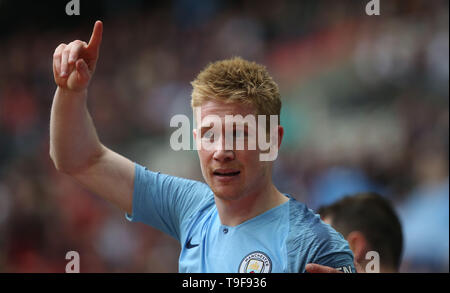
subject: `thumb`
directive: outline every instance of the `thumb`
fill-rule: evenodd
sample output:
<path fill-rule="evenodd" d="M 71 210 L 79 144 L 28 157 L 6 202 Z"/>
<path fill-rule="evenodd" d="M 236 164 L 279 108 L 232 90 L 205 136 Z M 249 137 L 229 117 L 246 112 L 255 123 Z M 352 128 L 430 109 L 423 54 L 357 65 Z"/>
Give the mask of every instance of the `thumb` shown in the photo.
<path fill-rule="evenodd" d="M 85 83 L 89 81 L 90 77 L 90 75 L 88 67 L 86 63 L 83 59 L 78 59 L 76 63 L 77 77 L 77 78 L 81 83 Z"/>
<path fill-rule="evenodd" d="M 305 270 L 309 273 L 343 273 L 331 267 L 329 267 L 317 264 L 308 264 L 305 266 Z"/>

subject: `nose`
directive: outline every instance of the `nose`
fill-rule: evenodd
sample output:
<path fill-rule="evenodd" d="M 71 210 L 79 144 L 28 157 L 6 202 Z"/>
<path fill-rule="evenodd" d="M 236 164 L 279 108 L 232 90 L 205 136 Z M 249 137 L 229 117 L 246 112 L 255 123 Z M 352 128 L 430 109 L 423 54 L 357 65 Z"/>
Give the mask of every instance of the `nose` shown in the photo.
<path fill-rule="evenodd" d="M 218 150 L 214 152 L 214 157 L 213 155 L 214 160 L 221 162 L 225 162 L 232 161 L 235 159 L 235 155 L 233 151 L 231 150 Z"/>
<path fill-rule="evenodd" d="M 221 139 L 217 145 L 218 147 L 215 149 L 213 157 L 215 161 L 224 162 L 233 161 L 235 158 L 235 154 L 233 150 L 227 149 L 225 148 L 225 144 L 223 140 Z"/>

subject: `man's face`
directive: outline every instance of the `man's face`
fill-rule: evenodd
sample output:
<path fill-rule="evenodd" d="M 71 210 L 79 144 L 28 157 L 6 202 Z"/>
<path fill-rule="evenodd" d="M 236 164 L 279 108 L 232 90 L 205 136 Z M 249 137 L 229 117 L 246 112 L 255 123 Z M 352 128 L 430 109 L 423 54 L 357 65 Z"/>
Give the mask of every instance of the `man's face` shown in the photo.
<path fill-rule="evenodd" d="M 218 101 L 205 101 L 201 107 L 196 108 L 194 113 L 197 125 L 193 132 L 197 145 L 198 152 L 202 173 L 206 182 L 210 187 L 216 196 L 223 199 L 232 200 L 239 199 L 246 195 L 260 191 L 261 188 L 265 188 L 271 180 L 271 168 L 272 162 L 260 161 L 260 155 L 261 151 L 258 148 L 258 143 L 256 143 L 256 149 L 252 150 L 248 148 L 248 140 L 257 139 L 251 133 L 258 135 L 258 131 L 252 131 L 252 126 L 245 125 L 242 132 L 232 123 L 225 122 L 225 115 L 240 115 L 245 118 L 248 115 L 255 115 L 256 111 L 252 106 L 235 103 L 225 103 Z M 233 136 L 233 142 L 245 140 L 245 148 L 241 150 L 237 149 L 235 143 L 231 149 L 225 147 L 225 137 Z M 215 115 L 221 122 L 221 128 L 213 128 L 214 124 L 204 118 L 210 115 Z M 204 143 L 210 143 L 214 141 L 208 148 L 204 147 Z M 279 130 L 282 136 L 282 128 L 278 125 Z M 200 123 L 198 118 L 201 118 Z M 281 143 L 281 136 L 279 140 Z"/>

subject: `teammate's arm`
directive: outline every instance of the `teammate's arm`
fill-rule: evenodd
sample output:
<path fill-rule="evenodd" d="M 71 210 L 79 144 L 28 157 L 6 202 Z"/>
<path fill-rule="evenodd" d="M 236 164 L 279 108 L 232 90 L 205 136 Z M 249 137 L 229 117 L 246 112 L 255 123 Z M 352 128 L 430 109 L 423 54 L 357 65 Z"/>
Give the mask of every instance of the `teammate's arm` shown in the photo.
<path fill-rule="evenodd" d="M 134 165 L 131 161 L 103 146 L 99 140 L 92 120 L 87 108 L 87 88 L 95 69 L 98 58 L 103 26 L 101 21 L 96 21 L 90 41 L 86 43 L 78 40 L 67 44 L 61 44 L 56 48 L 53 58 L 53 68 L 54 78 L 57 88 L 52 105 L 50 121 L 50 156 L 58 170 L 73 177 L 87 188 L 116 205 L 123 210 L 131 214 L 132 210 L 132 199 L 134 179 Z"/>

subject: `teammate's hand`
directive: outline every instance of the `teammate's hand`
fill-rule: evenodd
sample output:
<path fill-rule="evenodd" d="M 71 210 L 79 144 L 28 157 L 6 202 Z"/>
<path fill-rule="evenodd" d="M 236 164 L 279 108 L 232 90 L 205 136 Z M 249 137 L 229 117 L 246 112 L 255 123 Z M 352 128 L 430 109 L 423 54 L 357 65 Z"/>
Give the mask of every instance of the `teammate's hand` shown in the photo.
<path fill-rule="evenodd" d="M 305 270 L 309 273 L 342 273 L 342 272 L 335 269 L 334 268 L 321 265 L 317 264 L 307 264 L 305 268 Z"/>
<path fill-rule="evenodd" d="M 97 63 L 102 36 L 103 25 L 101 21 L 96 21 L 89 43 L 78 40 L 72 42 L 67 45 L 63 43 L 58 46 L 55 51 L 53 57 L 53 70 L 55 82 L 59 87 L 73 91 L 81 91 L 86 89 L 93 74 Z"/>

